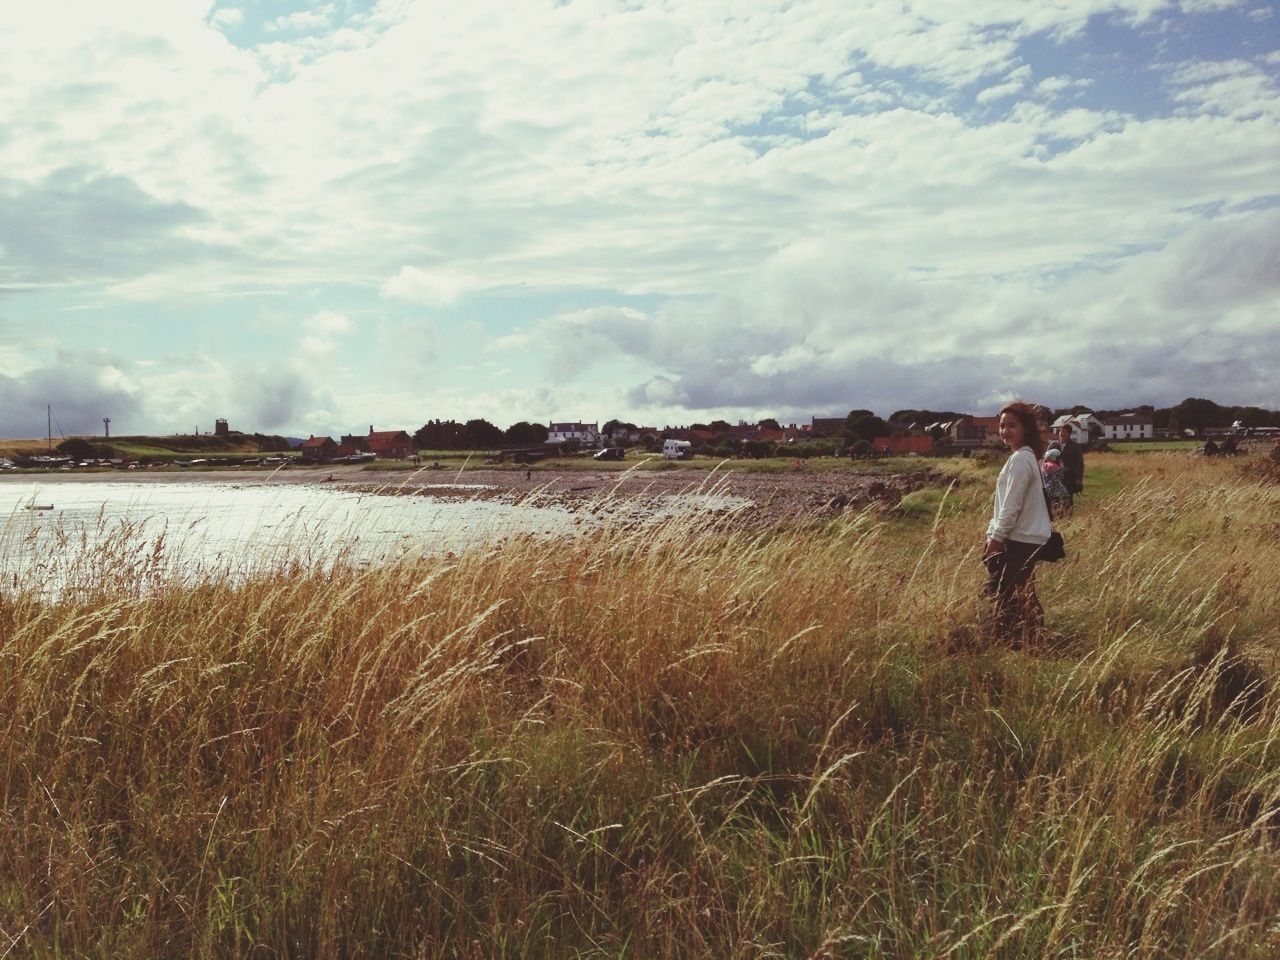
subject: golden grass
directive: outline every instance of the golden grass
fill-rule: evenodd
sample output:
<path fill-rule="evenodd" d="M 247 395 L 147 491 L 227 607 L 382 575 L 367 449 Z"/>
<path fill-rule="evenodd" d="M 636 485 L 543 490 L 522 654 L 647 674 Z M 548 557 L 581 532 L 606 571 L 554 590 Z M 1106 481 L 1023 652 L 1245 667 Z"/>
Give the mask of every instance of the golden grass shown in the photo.
<path fill-rule="evenodd" d="M 153 957 L 1275 957 L 1279 951 L 1280 710 L 1274 693 L 1278 485 L 1231 466 L 1157 454 L 1090 458 L 1098 489 L 1065 527 L 1070 558 L 1040 575 L 1054 646 L 1036 653 L 1004 651 L 981 641 L 977 552 L 993 474 L 969 469 L 934 510 L 852 512 L 836 521 L 764 534 L 721 530 L 709 521 L 617 526 L 595 536 L 556 542 L 522 538 L 455 557 L 320 574 L 295 570 L 237 585 L 80 584 L 56 605 L 25 592 L 0 599 L 0 956 Z"/>

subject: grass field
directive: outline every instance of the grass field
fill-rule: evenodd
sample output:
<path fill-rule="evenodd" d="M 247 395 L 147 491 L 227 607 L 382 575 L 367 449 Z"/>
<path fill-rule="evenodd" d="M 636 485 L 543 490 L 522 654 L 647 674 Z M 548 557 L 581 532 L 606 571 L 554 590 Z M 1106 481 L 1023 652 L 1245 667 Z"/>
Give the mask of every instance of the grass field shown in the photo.
<path fill-rule="evenodd" d="M 18 456 L 44 454 L 49 452 L 47 441 L 43 439 L 2 439 L 0 443 L 0 457 L 11 458 Z"/>
<path fill-rule="evenodd" d="M 965 464 L 949 491 L 922 491 L 906 504 L 762 534 L 729 531 L 705 521 L 623 528 L 556 544 L 522 538 L 458 556 L 320 576 L 300 569 L 243 585 L 172 585 L 144 595 L 135 588 L 150 561 L 121 545 L 84 568 L 72 597 L 48 606 L 26 591 L 0 598 L 0 953 L 24 957 L 1249 958 L 1280 956 L 1280 713 L 1274 571 L 1280 566 L 1280 478 L 1259 458 L 1233 464 L 1155 453 L 1091 455 L 1088 487 L 1065 531 L 1070 558 L 1040 572 L 1051 637 L 1045 650 L 1010 652 L 983 641 L 978 550 L 996 467 Z"/>
<path fill-rule="evenodd" d="M 258 455 L 258 444 L 251 439 L 237 441 L 203 436 L 198 438 L 171 437 L 137 438 L 126 437 L 105 439 L 100 437 L 83 438 L 95 444 L 110 446 L 119 456 L 129 459 L 144 459 L 156 461 L 186 460 L 195 457 L 207 458 L 215 465 L 220 458 L 237 459 Z M 46 440 L 0 439 L 0 458 L 51 453 Z M 61 442 L 61 437 L 53 445 Z"/>
<path fill-rule="evenodd" d="M 1121 453 L 1139 453 L 1180 451 L 1189 453 L 1201 450 L 1204 444 L 1203 440 L 1156 440 L 1150 441 L 1116 442 L 1111 445 L 1112 452 Z"/>

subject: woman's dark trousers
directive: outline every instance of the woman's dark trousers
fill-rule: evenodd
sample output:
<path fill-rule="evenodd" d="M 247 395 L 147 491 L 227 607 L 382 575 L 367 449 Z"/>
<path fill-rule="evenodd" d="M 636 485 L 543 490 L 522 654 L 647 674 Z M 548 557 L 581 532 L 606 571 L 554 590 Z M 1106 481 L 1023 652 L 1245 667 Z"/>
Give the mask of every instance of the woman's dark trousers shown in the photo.
<path fill-rule="evenodd" d="M 983 594 L 992 600 L 994 608 L 993 613 L 992 632 L 1000 642 L 1015 648 L 1034 645 L 1039 639 L 1043 628 L 1043 610 L 1036 595 L 1035 572 L 1036 555 L 1039 545 L 1010 540 L 1005 543 L 1005 552 L 987 558 L 985 562 L 989 574 Z"/>

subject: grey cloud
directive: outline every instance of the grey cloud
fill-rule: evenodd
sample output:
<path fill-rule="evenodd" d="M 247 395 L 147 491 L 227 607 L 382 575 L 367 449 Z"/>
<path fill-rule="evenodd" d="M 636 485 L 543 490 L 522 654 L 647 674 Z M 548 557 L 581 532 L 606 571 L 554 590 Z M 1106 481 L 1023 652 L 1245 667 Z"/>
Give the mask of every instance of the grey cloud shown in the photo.
<path fill-rule="evenodd" d="M 103 430 L 102 417 L 110 417 L 116 430 L 127 430 L 130 422 L 138 423 L 141 405 L 125 370 L 125 362 L 106 354 L 71 355 L 63 353 L 55 363 L 14 376 L 0 375 L 0 436 L 19 437 L 43 437 L 47 431 L 46 407 L 53 407 L 55 442 L 60 435 L 97 434 Z"/>
<path fill-rule="evenodd" d="M 206 220 L 206 214 L 186 204 L 160 201 L 140 189 L 134 181 L 121 176 L 96 176 L 84 169 L 64 168 L 34 185 L 0 177 L 0 283 L 43 283 L 122 278 L 148 272 L 160 265 L 177 263 L 218 252 L 206 245 L 179 236 L 180 228 Z"/>
<path fill-rule="evenodd" d="M 1274 297 L 1280 290 L 1280 211 L 1269 211 L 1238 221 L 1220 221 L 1191 232 L 1170 244 L 1157 269 L 1164 275 L 1152 277 L 1159 282 L 1162 303 L 1173 308 L 1192 306 L 1221 310 L 1264 297 Z"/>
<path fill-rule="evenodd" d="M 285 366 L 242 371 L 234 378 L 234 397 L 239 416 L 252 425 L 251 430 L 268 431 L 288 428 L 307 419 L 307 415 L 320 407 L 327 406 L 317 387 L 298 371 Z"/>
<path fill-rule="evenodd" d="M 655 378 L 626 392 L 627 399 L 638 406 L 680 405 L 691 411 L 768 408 L 789 416 L 844 412 L 858 406 L 886 413 L 905 407 L 947 408 L 959 397 L 968 397 L 973 405 L 980 404 L 1007 372 L 991 356 L 965 355 L 944 361 L 910 364 L 887 358 L 867 357 L 832 368 L 811 367 L 797 373 L 762 376 L 728 363 L 682 374 L 678 379 Z M 1021 370 L 1016 379 L 1031 379 Z"/>
<path fill-rule="evenodd" d="M 1138 255 L 1108 271 L 1083 272 L 1055 281 L 930 280 L 832 255 L 825 245 L 807 245 L 774 258 L 747 287 L 697 311 L 642 317 L 604 308 L 553 321 L 549 329 L 559 336 L 574 334 L 587 351 L 612 350 L 658 371 L 624 393 L 636 408 L 683 408 L 695 416 L 701 411 L 756 409 L 821 412 L 863 407 L 885 412 L 904 407 L 986 409 L 1003 397 L 1018 396 L 1056 405 L 1087 403 L 1103 406 L 1175 402 L 1189 395 L 1211 395 L 1225 402 L 1280 404 L 1273 372 L 1280 363 L 1280 211 L 1268 210 L 1228 220 L 1202 223 L 1159 250 Z"/>

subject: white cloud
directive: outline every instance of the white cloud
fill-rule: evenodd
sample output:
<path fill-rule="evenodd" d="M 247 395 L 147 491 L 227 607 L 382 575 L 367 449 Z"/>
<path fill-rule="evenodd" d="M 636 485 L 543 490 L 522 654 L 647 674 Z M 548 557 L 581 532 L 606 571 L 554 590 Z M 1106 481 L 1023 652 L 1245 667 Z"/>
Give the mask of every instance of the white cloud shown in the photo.
<path fill-rule="evenodd" d="M 355 326 L 347 315 L 333 311 L 321 311 L 305 319 L 301 324 L 302 334 L 298 341 L 298 348 L 300 352 L 313 360 L 330 357 L 337 353 L 341 336 L 352 331 Z"/>
<path fill-rule="evenodd" d="M 1245 0 L 1180 0 L 1179 5 L 1181 9 L 1189 13 L 1200 13 L 1215 12 L 1241 6 Z"/>
<path fill-rule="evenodd" d="M 437 307 L 450 306 L 476 285 L 474 279 L 459 271 L 448 268 L 428 271 L 406 265 L 381 285 L 381 293 L 384 297 Z"/>
<path fill-rule="evenodd" d="M 1280 87 L 1274 79 L 1254 64 L 1239 59 L 1227 61 L 1199 61 L 1179 66 L 1171 75 L 1170 82 L 1177 89 L 1173 98 L 1198 113 L 1210 113 L 1246 119 L 1261 116 L 1280 117 Z"/>
<path fill-rule="evenodd" d="M 988 103 L 1015 95 L 1023 90 L 1031 78 L 1031 67 L 1023 66 L 1009 73 L 1005 80 L 1000 84 L 986 88 L 978 93 L 975 99 L 980 103 Z"/>
<path fill-rule="evenodd" d="M 556 4 L 380 2 L 366 15 L 333 3 L 275 20 L 269 43 L 238 49 L 223 32 L 243 9 L 197 0 L 121 0 L 108 6 L 49 0 L 0 30 L 0 289 L 84 292 L 85 303 L 183 305 L 230 295 L 279 297 L 301 348 L 325 376 L 365 341 L 406 379 L 456 354 L 458 337 L 439 333 L 410 307 L 441 317 L 471 294 L 601 290 L 649 296 L 653 310 L 566 311 L 556 323 L 577 337 L 558 367 L 581 391 L 609 351 L 652 364 L 644 396 L 693 403 L 721 394 L 686 370 L 688 356 L 745 376 L 736 396 L 788 379 L 788 390 L 840 379 L 832 364 L 893 351 L 889 370 L 942 361 L 862 320 L 864 307 L 929 331 L 932 344 L 960 349 L 929 311 L 967 327 L 952 303 L 974 304 L 975 315 L 1042 309 L 1031 291 L 1084 264 L 1107 265 L 1136 249 L 1164 249 L 1212 210 L 1236 211 L 1274 193 L 1280 174 L 1275 81 L 1247 60 L 1170 65 L 1170 100 L 1144 116 L 1093 105 L 1107 99 L 1076 62 L 1039 81 L 1022 40 L 1073 37 L 1083 45 L 1091 16 L 1158 26 L 1178 14 L 1175 0 L 938 0 L 849 4 L 818 0 L 742 0 L 728 17 L 717 5 L 603 1 Z M 304 372 L 263 407 L 316 423 L 333 404 Z M 292 303 L 328 284 L 384 297 L 336 320 L 315 320 L 324 302 Z M 751 290 L 778 312 L 813 305 L 814 332 L 772 323 L 733 290 Z M 488 317 L 508 354 L 539 349 L 539 336 Z M 218 371 L 164 389 L 199 389 L 231 405 Z M 749 355 L 718 360 L 725 339 L 760 341 Z M 969 107 L 1021 96 L 995 123 Z M 386 312 L 357 339 L 341 324 Z M 742 326 L 706 318 L 710 297 Z M 835 291 L 859 304 L 841 316 Z"/>
<path fill-rule="evenodd" d="M 1063 75 L 1057 75 L 1048 77 L 1036 84 L 1033 89 L 1036 96 L 1047 99 L 1053 99 L 1068 91 L 1077 91 L 1085 89 L 1093 85 L 1093 80 L 1086 78 L 1075 78 Z"/>
<path fill-rule="evenodd" d="M 215 10 L 210 16 L 210 21 L 220 27 L 234 27 L 240 25 L 244 19 L 244 12 L 243 8 L 235 7 L 225 7 Z"/>
<path fill-rule="evenodd" d="M 32 181 L 87 157 L 159 203 L 183 203 L 201 216 L 181 228 L 184 239 L 241 254 L 235 268 L 152 265 L 150 277 L 117 278 L 117 292 L 158 297 L 189 289 L 283 288 L 321 276 L 333 282 L 380 283 L 384 296 L 444 308 L 476 288 L 593 285 L 677 293 L 705 291 L 814 225 L 873 221 L 891 244 L 911 245 L 934 217 L 916 200 L 922 190 L 933 193 L 931 209 L 960 219 L 930 240 L 933 262 L 950 259 L 936 239 L 965 230 L 970 216 L 994 203 L 1003 211 L 992 222 L 1028 222 L 1001 183 L 1023 178 L 1022 158 L 1060 117 L 977 127 L 932 98 L 886 81 L 869 82 L 862 68 L 922 71 L 953 91 L 985 78 L 1006 77 L 978 97 L 1008 96 L 1030 80 L 1030 67 L 1016 62 L 1016 39 L 1034 31 L 1069 30 L 1083 18 L 1112 10 L 1145 19 L 1171 5 L 1148 0 L 1066 0 L 1045 8 L 1004 1 L 867 4 L 866 10 L 809 0 L 789 5 L 755 0 L 732 20 L 705 6 L 500 8 L 491 1 L 453 8 L 401 2 L 325 35 L 240 50 L 187 14 L 200 5 L 167 4 L 162 18 L 141 15 L 159 8 L 142 0 L 126 0 L 120 15 L 73 18 L 37 14 L 31 43 L 0 46 L 12 83 L 0 83 L 0 121 L 14 134 L 0 145 L 0 165 Z M 913 104 L 868 116 L 824 110 L 766 142 L 739 130 L 808 97 L 815 77 L 868 104 Z M 1274 137 L 1270 128 L 1233 132 L 1239 152 L 1263 152 Z M 1029 269 L 1041 244 L 1017 242 L 1007 249 L 1007 269 Z M 1054 237 L 1078 237 L 1076 255 L 1096 250 L 1100 239 L 1069 224 Z M 111 68 L 87 75 L 76 52 L 88 42 Z M 99 250 L 110 250 L 109 232 L 80 231 Z M 71 95 L 67 84 L 91 79 L 101 86 Z M 286 70 L 290 83 L 267 83 L 274 69 Z M 1201 194 L 1219 192 L 1212 174 L 1202 180 Z M 1052 257 L 1073 255 L 1055 240 Z M 1158 191 L 1136 192 L 1138 207 Z M 1013 199 L 1040 200 L 1014 188 Z M 25 120 L 40 103 L 39 123 Z"/>
<path fill-rule="evenodd" d="M 324 29 L 330 26 L 334 10 L 333 4 L 325 4 L 316 9 L 301 10 L 274 18 L 264 24 L 264 29 L 271 32 L 292 31 L 307 31 Z"/>
<path fill-rule="evenodd" d="M 345 314 L 333 311 L 323 311 L 309 317 L 304 323 L 305 327 L 311 330 L 314 334 L 324 336 L 331 336 L 350 332 L 353 328 L 353 324 L 350 318 Z"/>

